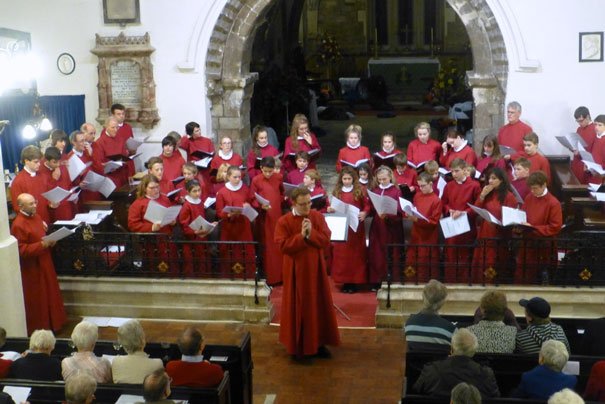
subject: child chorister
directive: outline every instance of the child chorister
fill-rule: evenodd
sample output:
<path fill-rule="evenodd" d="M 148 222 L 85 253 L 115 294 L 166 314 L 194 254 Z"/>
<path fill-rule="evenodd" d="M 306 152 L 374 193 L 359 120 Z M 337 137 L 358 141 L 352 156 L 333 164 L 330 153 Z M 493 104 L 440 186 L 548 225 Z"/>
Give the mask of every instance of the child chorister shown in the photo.
<path fill-rule="evenodd" d="M 325 214 L 327 210 L 326 202 L 327 198 L 326 193 L 324 189 L 320 183 L 320 176 L 317 170 L 311 169 L 304 173 L 303 184 L 311 192 L 312 208 L 317 210 Z"/>
<path fill-rule="evenodd" d="M 340 172 L 343 166 L 350 166 L 354 168 L 358 167 L 361 163 L 367 163 L 371 164 L 371 156 L 368 148 L 361 145 L 362 133 L 362 128 L 358 125 L 351 125 L 345 130 L 346 146 L 340 149 L 336 163 L 336 171 Z"/>
<path fill-rule="evenodd" d="M 484 138 L 482 145 L 482 157 L 477 161 L 476 169 L 481 173 L 481 177 L 483 181 L 487 182 L 487 178 L 486 174 L 493 168 L 499 168 L 506 171 L 506 163 L 501 154 L 499 145 L 496 136 L 490 135 Z"/>
<path fill-rule="evenodd" d="M 299 185 L 303 183 L 304 176 L 309 168 L 309 162 L 310 158 L 307 152 L 303 151 L 296 152 L 295 158 L 296 168 L 287 173 L 285 180 L 288 183 L 294 185 Z"/>
<path fill-rule="evenodd" d="M 355 293 L 358 285 L 367 283 L 367 249 L 365 239 L 364 221 L 371 208 L 367 195 L 359 184 L 357 172 L 352 167 L 343 167 L 339 175 L 333 194 L 337 198 L 343 202 L 354 206 L 360 209 L 358 226 L 356 232 L 349 228 L 347 242 L 332 242 L 332 256 L 331 275 L 334 282 L 343 284 L 342 291 L 346 293 Z M 328 212 L 334 212 L 334 208 L 328 208 Z"/>
<path fill-rule="evenodd" d="M 310 131 L 308 119 L 302 114 L 296 114 L 293 119 L 290 135 L 286 140 L 284 149 L 283 162 L 283 168 L 287 173 L 295 169 L 294 158 L 297 152 L 302 151 L 306 151 L 312 159 L 309 162 L 309 168 L 316 168 L 315 160 L 319 155 L 321 148 L 315 135 Z"/>
<path fill-rule="evenodd" d="M 218 151 L 212 160 L 210 165 L 211 173 L 211 178 L 213 181 L 218 169 L 222 164 L 226 164 L 230 166 L 236 166 L 242 168 L 243 164 L 243 161 L 241 156 L 233 151 L 232 146 L 232 139 L 228 136 L 223 136 L 220 138 Z"/>
<path fill-rule="evenodd" d="M 357 169 L 359 177 L 359 182 L 363 189 L 366 195 L 368 190 L 373 188 L 375 186 L 371 168 L 370 168 L 369 164 L 362 164 Z"/>
<path fill-rule="evenodd" d="M 441 145 L 435 140 L 430 137 L 431 133 L 431 126 L 426 122 L 419 122 L 414 129 L 416 139 L 412 140 L 408 146 L 407 151 L 407 160 L 416 167 L 431 160 L 439 161 L 439 156 L 441 152 Z"/>
<path fill-rule="evenodd" d="M 456 159 L 461 159 L 472 166 L 476 166 L 477 162 L 477 157 L 473 149 L 469 146 L 467 141 L 463 138 L 461 133 L 455 129 L 451 129 L 447 131 L 446 140 L 442 145 L 442 152 L 439 160 L 441 167 L 450 167 L 451 163 Z"/>
<path fill-rule="evenodd" d="M 282 283 L 282 255 L 278 246 L 273 242 L 276 223 L 281 216 L 281 206 L 284 199 L 284 192 L 281 174 L 274 173 L 275 159 L 269 156 L 262 159 L 260 164 L 261 170 L 261 175 L 255 176 L 252 180 L 250 191 L 250 198 L 254 207 L 261 211 L 257 220 L 258 232 L 260 237 L 259 241 L 262 247 L 263 263 L 267 284 L 271 286 Z M 270 202 L 267 204 L 262 204 L 256 199 L 256 193 Z"/>
<path fill-rule="evenodd" d="M 382 165 L 385 165 L 394 170 L 394 165 L 393 160 L 394 156 L 402 152 L 397 148 L 395 140 L 395 134 L 390 131 L 386 131 L 382 134 L 381 141 L 381 150 L 375 153 L 373 157 L 374 166 L 378 167 Z"/>
<path fill-rule="evenodd" d="M 276 158 L 279 154 L 279 150 L 269 143 L 267 127 L 257 125 L 253 130 L 252 137 L 253 143 L 252 148 L 247 155 L 246 164 L 248 177 L 251 183 L 254 177 L 261 174 L 260 165 L 261 159 L 265 157 L 272 157 Z"/>

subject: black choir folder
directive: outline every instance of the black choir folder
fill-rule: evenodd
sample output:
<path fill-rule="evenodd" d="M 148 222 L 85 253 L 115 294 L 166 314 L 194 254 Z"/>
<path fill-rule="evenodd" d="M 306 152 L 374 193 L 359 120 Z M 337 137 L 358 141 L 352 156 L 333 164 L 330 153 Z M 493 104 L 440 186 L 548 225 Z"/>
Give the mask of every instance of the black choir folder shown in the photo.
<path fill-rule="evenodd" d="M 385 156 L 383 156 L 378 153 L 374 153 L 373 157 L 374 165 L 375 167 L 379 167 L 383 165 L 384 165 L 392 169 L 394 168 L 394 162 L 393 160 L 395 156 L 400 153 L 392 153 Z"/>
<path fill-rule="evenodd" d="M 201 159 L 212 156 L 214 155 L 214 151 L 206 151 L 200 150 L 196 150 L 192 152 L 191 151 L 191 155 Z"/>

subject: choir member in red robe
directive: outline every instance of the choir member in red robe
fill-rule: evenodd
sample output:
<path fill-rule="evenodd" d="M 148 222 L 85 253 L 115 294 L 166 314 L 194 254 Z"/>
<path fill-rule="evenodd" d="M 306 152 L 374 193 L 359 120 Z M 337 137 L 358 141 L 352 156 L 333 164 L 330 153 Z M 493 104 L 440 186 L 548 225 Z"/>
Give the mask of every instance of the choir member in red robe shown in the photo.
<path fill-rule="evenodd" d="M 192 179 L 186 182 L 187 195 L 184 199 L 183 205 L 178 217 L 178 221 L 187 240 L 196 241 L 207 241 L 206 237 L 212 230 L 206 231 L 202 228 L 194 231 L 189 225 L 199 217 L 206 218 L 204 204 L 202 198 L 202 190 L 198 180 Z M 188 277 L 209 275 L 211 268 L 208 261 L 205 244 L 199 243 L 183 244 L 183 273 Z M 218 223 L 214 222 L 215 227 Z"/>
<path fill-rule="evenodd" d="M 531 166 L 531 162 L 524 158 L 518 158 L 514 163 L 514 173 L 515 179 L 511 182 L 511 186 L 515 188 L 521 199 L 521 201 L 524 201 L 526 196 L 530 193 L 529 187 L 527 184 L 527 178 L 529 177 Z M 523 202 L 518 201 L 519 204 Z"/>
<path fill-rule="evenodd" d="M 175 203 L 177 195 L 175 194 L 170 194 L 175 190 L 175 186 L 173 182 L 165 177 L 164 172 L 163 160 L 159 157 L 152 157 L 147 161 L 146 166 L 148 169 L 148 174 L 153 175 L 159 183 L 160 187 L 160 193 L 170 199 L 171 203 Z"/>
<path fill-rule="evenodd" d="M 51 254 L 50 247 L 54 246 L 55 241 L 43 241 L 42 237 L 46 235 L 47 226 L 36 212 L 36 200 L 32 194 L 23 193 L 17 196 L 17 202 L 14 207 L 18 211 L 11 227 L 11 233 L 16 238 L 18 243 L 27 327 L 28 335 L 37 329 L 47 329 L 59 331 L 67 320 Z"/>
<path fill-rule="evenodd" d="M 296 168 L 287 173 L 285 178 L 285 182 L 294 185 L 299 185 L 303 183 L 304 177 L 307 171 L 310 169 L 309 164 L 310 157 L 307 152 L 300 151 L 296 153 L 295 161 L 296 163 Z"/>
<path fill-rule="evenodd" d="M 181 154 L 176 147 L 177 142 L 173 136 L 167 136 L 162 139 L 162 153 L 159 157 L 163 160 L 164 176 L 166 179 L 171 181 L 182 176 L 182 169 L 185 161 Z"/>
<path fill-rule="evenodd" d="M 392 169 L 394 169 L 393 157 L 403 152 L 397 148 L 395 141 L 395 134 L 390 131 L 384 131 L 381 137 L 381 150 L 373 154 L 373 167 L 379 167 L 385 165 Z"/>
<path fill-rule="evenodd" d="M 369 164 L 362 164 L 357 169 L 359 177 L 359 182 L 366 195 L 368 190 L 373 189 L 376 185 L 373 176 L 372 171 Z"/>
<path fill-rule="evenodd" d="M 228 241 L 253 242 L 251 224 L 248 218 L 238 211 L 229 212 L 225 211 L 225 207 L 243 207 L 250 206 L 249 188 L 243 184 L 241 170 L 236 166 L 230 166 L 227 171 L 227 181 L 222 189 L 218 191 L 216 201 L 216 211 L 218 218 L 222 219 L 220 237 L 220 241 Z M 221 269 L 223 277 L 243 277 L 250 280 L 254 275 L 255 265 L 255 250 L 253 244 L 238 245 L 221 244 L 219 250 L 222 262 Z"/>
<path fill-rule="evenodd" d="M 438 244 L 439 240 L 439 221 L 441 217 L 442 207 L 442 203 L 438 196 L 433 192 L 432 177 L 429 173 L 424 172 L 419 175 L 418 182 L 419 192 L 416 193 L 413 200 L 414 205 L 417 209 L 427 220 L 413 216 L 408 216 L 409 220 L 413 221 L 411 233 L 411 242 L 407 249 L 406 258 L 406 265 L 404 273 L 407 280 L 414 280 L 417 282 L 428 282 L 429 279 L 439 277 L 439 272 L 440 256 Z"/>
<path fill-rule="evenodd" d="M 285 144 L 282 167 L 286 173 L 295 169 L 295 164 L 294 157 L 298 151 L 305 151 L 309 153 L 311 159 L 309 163 L 309 167 L 315 169 L 316 165 L 315 161 L 321 152 L 321 147 L 315 135 L 309 129 L 309 123 L 307 118 L 302 114 L 296 114 L 293 120 L 290 135 L 286 140 Z"/>
<path fill-rule="evenodd" d="M 260 161 L 265 157 L 271 157 L 278 158 L 279 150 L 270 144 L 269 145 L 267 128 L 258 124 L 253 130 L 252 137 L 253 143 L 252 147 L 247 156 L 246 163 L 248 177 L 251 184 L 254 177 L 261 174 L 260 165 Z"/>
<path fill-rule="evenodd" d="M 198 172 L 197 166 L 190 162 L 188 162 L 183 165 L 182 170 L 182 180 L 175 183 L 173 181 L 175 188 L 180 190 L 178 198 L 179 203 L 183 203 L 185 198 L 188 194 L 186 187 L 187 182 L 193 179 L 197 180 L 202 190 L 201 198 L 203 202 L 210 196 L 215 197 L 216 195 L 212 190 L 212 184 L 204 184 L 202 178 Z M 225 170 L 226 173 L 226 167 Z"/>
<path fill-rule="evenodd" d="M 496 136 L 488 135 L 483 139 L 482 148 L 482 156 L 477 160 L 476 170 L 481 173 L 480 180 L 483 182 L 487 183 L 487 173 L 494 168 L 498 168 L 506 172 L 506 162 L 502 157 Z"/>
<path fill-rule="evenodd" d="M 361 146 L 362 132 L 362 128 L 358 125 L 351 125 L 345 130 L 346 146 L 340 149 L 338 155 L 336 163 L 336 170 L 339 174 L 343 166 L 347 165 L 356 168 L 363 163 L 372 163 L 369 149 L 365 146 Z"/>
<path fill-rule="evenodd" d="M 404 238 L 399 201 L 401 194 L 400 188 L 394 185 L 392 170 L 386 166 L 382 166 L 377 169 L 375 174 L 378 185 L 370 191 L 376 194 L 394 199 L 397 203 L 398 209 L 397 214 L 393 215 L 381 214 L 377 214 L 376 209 L 372 208 L 373 219 L 370 229 L 368 255 L 369 281 L 373 289 L 377 290 L 380 286 L 380 283 L 386 279 L 387 275 L 387 244 L 403 244 Z M 399 281 L 399 252 L 397 248 L 394 248 L 392 257 L 393 265 L 393 280 Z"/>
<path fill-rule="evenodd" d="M 393 172 L 395 184 L 399 186 L 402 191 L 402 196 L 410 201 L 416 192 L 418 186 L 417 181 L 418 172 L 407 164 L 407 158 L 402 152 L 401 154 L 396 155 L 393 160 L 395 168 Z"/>
<path fill-rule="evenodd" d="M 179 144 L 180 148 L 186 151 L 187 155 L 187 161 L 194 162 L 198 168 L 199 172 L 203 179 L 204 184 L 210 184 L 210 162 L 206 165 L 200 162 L 204 159 L 215 155 L 213 142 L 210 139 L 202 135 L 199 124 L 195 122 L 188 122 L 185 128 L 187 134 L 181 138 Z"/>
<path fill-rule="evenodd" d="M 320 181 L 321 177 L 318 171 L 314 169 L 311 169 L 306 171 L 304 176 L 302 185 L 308 189 L 311 193 L 312 205 L 313 209 L 315 209 L 323 213 L 327 213 L 327 195 L 325 189 L 321 186 Z"/>
<path fill-rule="evenodd" d="M 595 125 L 592 121 L 588 107 L 580 106 L 574 111 L 574 117 L 579 126 L 576 130 L 576 133 L 583 139 L 586 144 L 585 149 L 589 152 L 591 152 L 596 138 L 596 132 Z M 581 183 L 585 184 L 589 182 L 589 176 L 585 169 L 584 163 L 582 163 L 578 149 L 573 149 L 573 158 L 571 164 L 571 169 Z"/>
<path fill-rule="evenodd" d="M 498 140 L 499 144 L 513 148 L 518 152 L 524 152 L 523 143 L 523 137 L 527 134 L 533 131 L 531 127 L 520 120 L 522 109 L 521 105 L 518 102 L 514 101 L 507 104 L 507 115 L 508 123 L 500 128 L 498 134 Z"/>
<path fill-rule="evenodd" d="M 117 103 L 112 105 L 110 109 L 111 115 L 116 120 L 118 125 L 116 135 L 115 137 L 125 145 L 128 140 L 129 139 L 134 137 L 132 126 L 125 122 L 126 118 L 126 109 L 124 105 Z M 129 160 L 125 162 L 128 177 L 135 174 L 135 166 L 133 160 Z M 127 155 L 134 155 L 136 151 L 127 149 Z M 106 134 L 106 128 L 104 128 L 101 133 L 101 138 L 105 132 Z"/>
<path fill-rule="evenodd" d="M 357 230 L 349 228 L 347 242 L 332 242 L 332 253 L 331 276 L 334 282 L 343 284 L 342 289 L 343 293 L 356 293 L 358 285 L 367 283 L 368 276 L 367 263 L 367 250 L 365 236 L 365 220 L 371 209 L 371 205 L 367 195 L 359 183 L 357 172 L 351 167 L 343 167 L 340 173 L 332 195 L 347 204 L 354 206 L 360 210 L 358 217 Z M 329 207 L 328 212 L 336 212 L 333 208 Z"/>
<path fill-rule="evenodd" d="M 453 181 L 448 182 L 443 192 L 442 201 L 445 216 L 449 215 L 455 219 L 466 213 L 470 226 L 470 231 L 466 233 L 446 239 L 445 256 L 445 281 L 449 283 L 466 283 L 470 281 L 470 266 L 472 258 L 472 249 L 471 245 L 475 242 L 476 235 L 475 220 L 475 215 L 467 203 L 474 203 L 477 199 L 480 193 L 480 186 L 478 182 L 466 177 L 465 172 L 466 162 L 460 159 L 455 159 L 450 166 Z"/>
<path fill-rule="evenodd" d="M 605 167 L 605 115 L 601 114 L 596 117 L 594 121 L 596 135 L 591 152 L 594 162 L 601 165 L 603 167 Z M 591 171 L 588 179 L 590 183 L 597 184 L 602 184 L 603 180 L 603 177 L 596 173 Z"/>
<path fill-rule="evenodd" d="M 517 154 L 512 157 L 513 161 L 518 157 L 524 157 L 531 163 L 530 174 L 537 171 L 541 171 L 545 173 L 550 184 L 551 178 L 550 164 L 547 158 L 542 155 L 538 152 L 539 139 L 537 135 L 533 132 L 526 135 L 523 140 L 524 146 L 524 152 Z"/>
<path fill-rule="evenodd" d="M 280 331 L 280 342 L 285 345 L 287 352 L 299 359 L 309 355 L 317 355 L 321 357 L 331 357 L 326 345 L 340 345 L 340 338 L 334 310 L 323 250 L 329 247 L 331 233 L 322 214 L 311 209 L 310 192 L 305 188 L 297 188 L 292 193 L 293 208 L 291 212 L 281 217 L 278 221 L 275 232 L 275 242 L 279 247 L 283 255 L 283 290 Z"/>
<path fill-rule="evenodd" d="M 41 177 L 42 181 L 47 184 L 48 189 L 53 189 L 59 187 L 66 191 L 71 190 L 71 183 L 66 165 L 61 163 L 62 156 L 61 151 L 56 147 L 52 146 L 45 149 L 44 158 L 38 173 Z M 74 210 L 74 203 L 68 200 L 69 196 L 56 204 L 54 204 L 48 201 L 51 224 L 58 220 L 69 220 L 73 219 L 75 215 Z"/>
<path fill-rule="evenodd" d="M 142 178 L 137 191 L 137 198 L 130 206 L 128 212 L 128 230 L 132 232 L 143 233 L 158 233 L 159 237 L 145 237 L 142 243 L 143 255 L 147 264 L 145 269 L 164 273 L 169 271 L 171 275 L 178 275 L 179 270 L 176 257 L 177 255 L 175 246 L 170 241 L 176 221 L 162 227 L 160 222 L 153 223 L 144 218 L 149 204 L 152 201 L 166 207 L 171 206 L 171 203 L 166 196 L 161 195 L 159 182 L 153 175 L 147 174 Z"/>
<path fill-rule="evenodd" d="M 29 145 L 23 148 L 21 152 L 21 160 L 24 165 L 24 169 L 19 172 L 13 180 L 10 187 L 11 198 L 13 209 L 16 210 L 18 205 L 17 198 L 20 194 L 25 193 L 31 194 L 38 202 L 37 213 L 45 223 L 50 224 L 51 221 L 48 201 L 41 194 L 51 189 L 43 176 L 39 174 L 41 166 L 42 153 L 38 147 Z"/>
<path fill-rule="evenodd" d="M 557 250 L 555 238 L 559 233 L 562 227 L 562 209 L 559 200 L 548 191 L 546 174 L 539 171 L 529 175 L 527 182 L 531 192 L 526 198 L 521 209 L 525 211 L 527 216 L 527 221 L 524 225 L 523 230 L 524 239 L 517 256 L 517 266 L 514 278 L 516 284 L 530 284 L 541 283 L 541 276 L 555 269 L 557 264 Z"/>
<path fill-rule="evenodd" d="M 439 160 L 441 167 L 450 167 L 451 163 L 456 159 L 463 159 L 468 165 L 476 166 L 477 162 L 477 157 L 473 149 L 469 146 L 467 141 L 463 138 L 461 133 L 457 129 L 449 130 L 448 129 L 446 141 L 442 145 L 442 152 Z"/>
<path fill-rule="evenodd" d="M 275 159 L 272 157 L 266 157 L 261 160 L 261 175 L 254 177 L 251 184 L 250 191 L 250 197 L 253 207 L 260 211 L 259 217 L 257 220 L 260 246 L 262 250 L 263 258 L 263 263 L 267 284 L 271 286 L 282 283 L 282 263 L 283 259 L 278 245 L 274 243 L 274 236 L 276 223 L 282 215 L 281 207 L 284 200 L 284 191 L 281 174 L 274 174 Z M 255 196 L 257 194 L 268 201 L 268 204 L 261 204 Z"/>
<path fill-rule="evenodd" d="M 68 140 L 68 137 L 64 130 L 59 129 L 55 129 L 50 133 L 49 137 L 52 147 L 56 147 L 60 153 L 60 161 L 65 161 L 67 156 L 65 151 Z"/>
<path fill-rule="evenodd" d="M 113 159 L 118 158 L 127 159 L 128 153 L 125 143 L 122 139 L 117 137 L 118 125 L 118 121 L 112 117 L 108 117 L 105 122 L 105 127 L 100 137 L 93 144 L 93 162 L 92 169 L 98 174 L 105 176 L 113 181 L 117 189 L 128 183 L 129 172 L 126 164 L 121 167 L 111 172 L 105 174 L 104 169 L 106 163 Z"/>
<path fill-rule="evenodd" d="M 510 229 L 482 220 L 477 236 L 477 245 L 474 250 L 472 272 L 472 282 L 476 284 L 481 283 L 492 283 L 496 279 L 502 280 L 509 277 L 510 260 L 508 254 L 508 246 L 507 242 L 511 237 Z M 502 220 L 502 206 L 513 208 L 517 207 L 517 200 L 509 189 L 509 185 L 506 173 L 497 167 L 487 173 L 487 181 L 474 205 L 487 210 L 500 221 Z"/>
<path fill-rule="evenodd" d="M 72 149 L 67 156 L 67 162 L 68 166 L 70 158 L 78 158 L 84 165 L 92 165 L 92 155 L 86 145 L 85 135 L 79 131 L 74 131 L 70 136 L 70 141 L 72 145 Z M 101 194 L 97 192 L 82 189 L 79 195 L 78 201 L 75 205 L 75 212 L 78 213 L 83 211 L 84 202 L 99 200 L 102 200 Z M 88 167 L 71 182 L 71 187 L 80 186 L 86 175 L 92 168 Z"/>
<path fill-rule="evenodd" d="M 408 146 L 407 151 L 407 160 L 414 165 L 414 167 L 432 160 L 439 161 L 439 157 L 441 153 L 441 146 L 439 142 L 431 138 L 431 128 L 429 123 L 425 122 L 419 122 L 414 129 L 416 139 L 412 140 Z"/>
<path fill-rule="evenodd" d="M 211 176 L 214 178 L 218 169 L 222 164 L 226 164 L 230 166 L 236 166 L 241 168 L 239 169 L 245 169 L 243 164 L 243 160 L 241 156 L 233 151 L 232 146 L 232 139 L 227 136 L 222 136 L 219 142 L 219 148 L 217 153 L 211 162 L 210 169 L 211 167 Z"/>

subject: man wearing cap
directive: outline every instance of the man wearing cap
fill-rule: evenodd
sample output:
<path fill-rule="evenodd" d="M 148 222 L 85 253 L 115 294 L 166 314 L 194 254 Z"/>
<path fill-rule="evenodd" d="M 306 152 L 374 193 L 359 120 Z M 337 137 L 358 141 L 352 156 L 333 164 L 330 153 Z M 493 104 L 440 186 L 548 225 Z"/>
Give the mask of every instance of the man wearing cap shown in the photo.
<path fill-rule="evenodd" d="M 516 338 L 516 347 L 515 351 L 519 353 L 539 353 L 543 342 L 551 339 L 562 342 L 566 347 L 568 352 L 570 352 L 570 346 L 562 327 L 551 322 L 550 317 L 551 308 L 549 303 L 544 299 L 540 297 L 534 297 L 528 300 L 522 298 L 519 303 L 525 310 L 525 316 L 528 324 L 527 328 L 518 332 Z"/>

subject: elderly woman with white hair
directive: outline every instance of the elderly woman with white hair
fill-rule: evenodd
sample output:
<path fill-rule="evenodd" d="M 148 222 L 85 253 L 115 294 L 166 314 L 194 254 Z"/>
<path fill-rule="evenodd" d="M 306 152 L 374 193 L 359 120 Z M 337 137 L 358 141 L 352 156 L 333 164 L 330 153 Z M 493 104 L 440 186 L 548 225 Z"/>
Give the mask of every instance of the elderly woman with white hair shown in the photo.
<path fill-rule="evenodd" d="M 529 398 L 543 400 L 547 400 L 553 394 L 565 388 L 574 389 L 577 381 L 576 376 L 563 374 L 562 370 L 568 361 L 569 355 L 566 347 L 562 342 L 554 340 L 547 340 L 542 345 L 539 355 L 539 365 L 530 371 L 523 373 L 519 386 L 513 391 L 512 396 L 516 398 Z"/>
<path fill-rule="evenodd" d="M 93 351 L 98 338 L 98 326 L 87 321 L 83 321 L 76 325 L 70 336 L 77 350 L 71 357 L 64 358 L 61 364 L 63 379 L 66 380 L 72 375 L 79 370 L 86 370 L 93 376 L 98 383 L 112 383 L 111 365 L 107 359 L 96 357 Z"/>
<path fill-rule="evenodd" d="M 144 380 L 145 376 L 159 369 L 163 369 L 163 363 L 161 359 L 151 359 L 143 350 L 146 343 L 144 331 L 138 320 L 130 320 L 118 328 L 118 342 L 123 347 L 127 354 L 126 356 L 119 356 L 115 357 L 112 363 L 112 371 L 114 383 L 121 383 L 142 384 Z"/>
<path fill-rule="evenodd" d="M 407 346 L 408 351 L 421 351 L 442 352 L 446 353 L 450 351 L 450 343 L 455 327 L 451 322 L 439 316 L 439 311 L 446 301 L 447 293 L 447 288 L 439 281 L 432 279 L 425 286 L 423 290 L 423 308 L 419 313 L 411 315 L 404 326 Z"/>
<path fill-rule="evenodd" d="M 61 373 L 61 365 L 59 360 L 50 356 L 55 347 L 56 340 L 52 332 L 48 330 L 35 330 L 30 337 L 29 352 L 23 357 L 15 361 L 10 368 L 8 378 L 26 379 L 44 381 L 53 381 L 62 380 Z"/>

